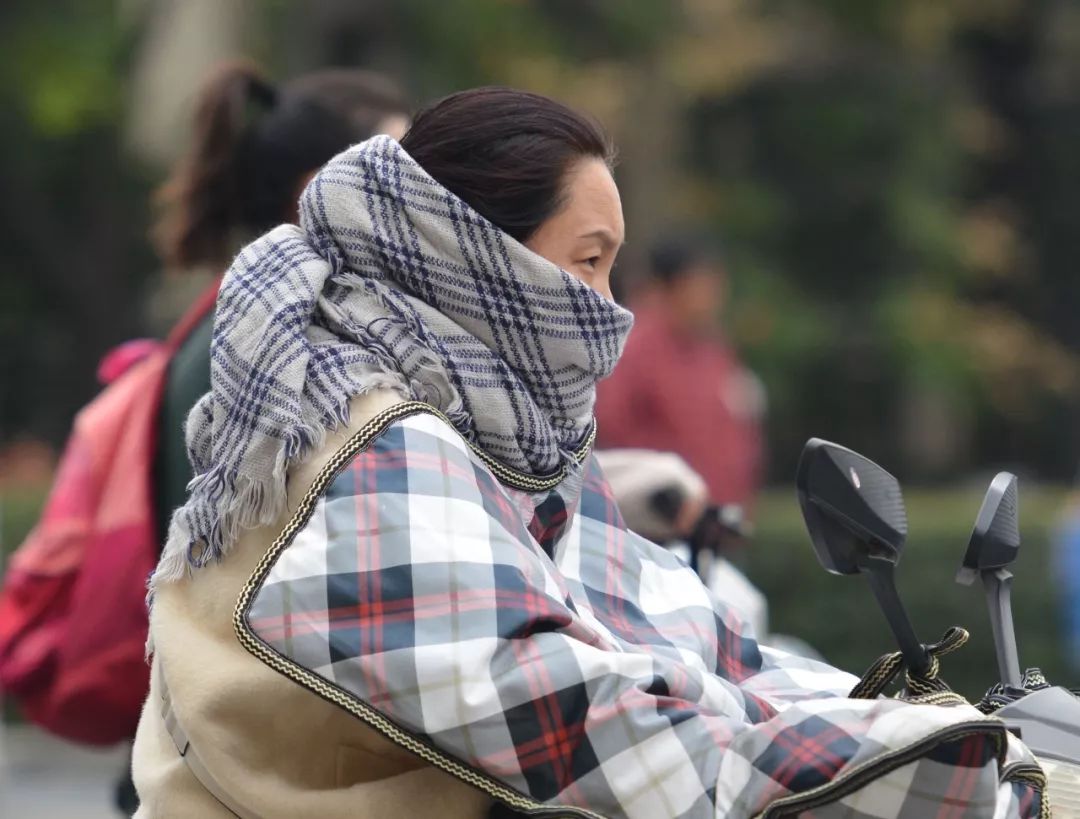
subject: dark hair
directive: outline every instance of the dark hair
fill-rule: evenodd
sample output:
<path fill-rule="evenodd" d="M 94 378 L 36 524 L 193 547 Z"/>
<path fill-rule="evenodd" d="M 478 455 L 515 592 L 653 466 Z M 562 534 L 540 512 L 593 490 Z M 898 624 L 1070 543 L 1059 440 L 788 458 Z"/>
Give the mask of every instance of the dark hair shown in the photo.
<path fill-rule="evenodd" d="M 238 62 L 221 66 L 203 88 L 196 109 L 192 145 L 156 198 L 166 208 L 154 231 L 160 252 L 168 264 L 181 267 L 206 263 L 225 264 L 238 234 L 259 234 L 289 218 L 300 179 L 352 144 L 368 137 L 385 117 L 406 112 L 405 104 L 396 87 L 384 77 L 369 72 L 342 69 L 318 71 L 298 78 L 277 89 L 252 63 Z"/>
<path fill-rule="evenodd" d="M 694 268 L 703 265 L 722 265 L 722 256 L 718 242 L 712 238 L 700 233 L 688 233 L 664 239 L 654 244 L 649 250 L 649 275 L 653 280 L 666 284 L 672 284 Z"/>
<path fill-rule="evenodd" d="M 503 87 L 484 87 L 456 93 L 439 101 L 417 115 L 401 143 L 406 152 L 437 181 L 504 232 L 523 242 L 564 203 L 564 174 L 576 160 L 593 156 L 613 165 L 612 145 L 597 123 L 562 104 L 540 95 Z"/>

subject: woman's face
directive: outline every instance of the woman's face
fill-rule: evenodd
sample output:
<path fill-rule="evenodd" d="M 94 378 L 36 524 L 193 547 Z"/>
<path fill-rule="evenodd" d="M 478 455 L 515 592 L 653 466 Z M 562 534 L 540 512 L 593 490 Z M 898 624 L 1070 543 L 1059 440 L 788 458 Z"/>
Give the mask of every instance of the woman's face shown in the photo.
<path fill-rule="evenodd" d="M 610 276 L 617 254 L 624 241 L 625 231 L 620 197 L 612 175 L 604 162 L 596 157 L 579 161 L 567 171 L 565 182 L 566 201 L 561 209 L 545 221 L 525 243 L 529 249 L 557 265 L 611 300 Z"/>

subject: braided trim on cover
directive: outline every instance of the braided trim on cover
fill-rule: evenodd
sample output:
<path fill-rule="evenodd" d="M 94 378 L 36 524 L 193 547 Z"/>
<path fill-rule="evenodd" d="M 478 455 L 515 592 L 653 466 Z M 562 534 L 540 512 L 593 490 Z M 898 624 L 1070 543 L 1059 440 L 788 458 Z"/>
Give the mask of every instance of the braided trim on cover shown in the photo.
<path fill-rule="evenodd" d="M 1029 668 L 1024 673 L 1019 687 L 1007 686 L 1001 683 L 993 685 L 976 705 L 979 710 L 985 714 L 992 714 L 1000 708 L 1013 702 L 1029 693 L 1052 687 L 1039 668 Z"/>
<path fill-rule="evenodd" d="M 925 646 L 930 659 L 930 664 L 926 671 L 918 675 L 905 668 L 901 652 L 886 654 L 873 663 L 849 694 L 850 698 L 865 699 L 876 699 L 896 678 L 904 669 L 904 687 L 897 696 L 907 701 L 922 704 L 948 705 L 967 704 L 965 699 L 951 690 L 940 676 L 940 657 L 955 651 L 968 642 L 969 634 L 964 628 L 954 626 L 949 628 L 938 642 Z"/>

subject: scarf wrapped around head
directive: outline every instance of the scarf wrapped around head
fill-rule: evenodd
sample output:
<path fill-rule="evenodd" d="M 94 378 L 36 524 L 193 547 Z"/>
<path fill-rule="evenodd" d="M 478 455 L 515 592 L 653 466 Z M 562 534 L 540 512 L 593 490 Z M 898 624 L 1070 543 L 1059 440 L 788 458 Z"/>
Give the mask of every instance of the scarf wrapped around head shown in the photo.
<path fill-rule="evenodd" d="M 591 432 L 596 383 L 614 368 L 632 324 L 631 314 L 502 232 L 428 175 L 393 139 L 381 135 L 343 152 L 324 167 L 302 194 L 300 227 L 282 225 L 242 250 L 227 273 L 218 296 L 211 353 L 211 391 L 196 404 L 187 421 L 187 446 L 195 471 L 187 504 L 176 512 L 155 581 L 168 581 L 221 556 L 242 529 L 274 521 L 284 507 L 286 468 L 318 449 L 328 431 L 348 422 L 348 401 L 372 389 L 389 388 L 442 410 L 461 434 L 492 457 L 518 471 L 546 476 L 575 463 L 571 454 Z"/>

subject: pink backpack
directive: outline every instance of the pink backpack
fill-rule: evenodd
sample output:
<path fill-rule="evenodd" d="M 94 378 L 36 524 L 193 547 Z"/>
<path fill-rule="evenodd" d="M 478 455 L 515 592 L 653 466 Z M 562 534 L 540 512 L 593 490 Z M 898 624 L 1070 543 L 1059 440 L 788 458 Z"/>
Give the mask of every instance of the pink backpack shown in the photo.
<path fill-rule="evenodd" d="M 104 746 L 133 737 L 148 687 L 149 669 L 143 654 L 148 628 L 145 585 L 159 554 L 152 480 L 161 399 L 171 358 L 184 339 L 213 308 L 217 285 L 205 292 L 163 343 L 143 341 L 124 344 L 106 357 L 99 372 L 108 386 L 78 414 L 40 521 L 10 560 L 0 591 L 0 690 L 18 702 L 24 717 L 53 733 L 71 740 Z"/>

